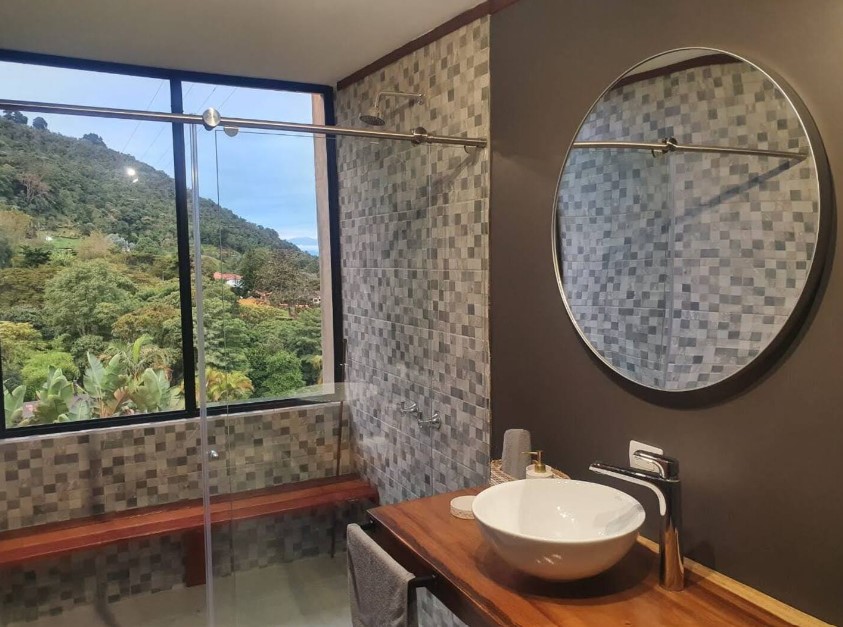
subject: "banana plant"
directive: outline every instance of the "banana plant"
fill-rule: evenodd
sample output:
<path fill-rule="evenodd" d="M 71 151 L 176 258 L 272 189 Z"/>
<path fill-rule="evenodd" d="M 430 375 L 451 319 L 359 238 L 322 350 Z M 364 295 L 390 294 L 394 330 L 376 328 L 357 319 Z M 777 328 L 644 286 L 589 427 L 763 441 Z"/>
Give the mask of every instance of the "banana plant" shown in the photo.
<path fill-rule="evenodd" d="M 5 417 L 5 423 L 8 428 L 16 425 L 23 419 L 23 411 L 24 399 L 26 392 L 26 386 L 20 385 L 10 392 L 3 386 L 4 407 Z"/>
<path fill-rule="evenodd" d="M 138 380 L 133 381 L 129 388 L 129 395 L 136 410 L 143 413 L 162 411 L 173 408 L 178 403 L 178 390 L 170 385 L 169 379 L 164 371 L 155 371 L 148 367 Z"/>
<path fill-rule="evenodd" d="M 143 336 L 131 345 L 128 353 L 120 351 L 109 360 L 106 366 L 100 360 L 89 352 L 87 356 L 88 364 L 83 379 L 84 392 L 90 404 L 90 415 L 95 418 L 162 411 L 177 407 L 180 400 L 179 390 L 171 386 L 167 370 L 148 367 L 139 371 L 138 368 L 144 358 L 141 351 L 148 343 Z"/>
<path fill-rule="evenodd" d="M 88 366 L 85 371 L 83 382 L 84 391 L 91 403 L 91 416 L 96 418 L 123 415 L 131 412 L 130 404 L 131 400 L 128 388 L 130 378 L 126 371 L 125 358 L 122 354 L 118 354 L 111 358 L 106 366 L 99 359 L 89 352 L 87 356 Z"/>
<path fill-rule="evenodd" d="M 126 373 L 133 378 L 140 378 L 148 367 L 157 371 L 161 370 L 170 372 L 168 351 L 157 346 L 150 335 L 144 334 L 131 343 L 115 341 L 110 344 L 107 350 L 108 354 L 121 357 Z"/>
<path fill-rule="evenodd" d="M 74 385 L 64 375 L 61 369 L 51 367 L 43 387 L 37 394 L 37 403 L 32 416 L 22 420 L 19 424 L 23 426 L 35 424 L 50 424 L 58 422 L 67 422 L 72 419 L 71 408 L 74 404 Z"/>

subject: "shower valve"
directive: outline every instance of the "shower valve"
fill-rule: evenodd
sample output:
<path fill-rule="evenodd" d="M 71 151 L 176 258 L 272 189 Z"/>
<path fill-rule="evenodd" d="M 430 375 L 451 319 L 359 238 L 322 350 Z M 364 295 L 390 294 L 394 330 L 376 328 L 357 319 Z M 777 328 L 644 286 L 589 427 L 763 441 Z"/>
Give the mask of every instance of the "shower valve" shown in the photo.
<path fill-rule="evenodd" d="M 420 412 L 417 416 L 417 421 L 420 427 L 430 427 L 439 430 L 441 427 L 441 418 L 439 412 L 435 411 L 432 416 L 428 419 L 424 419 Z"/>
<path fill-rule="evenodd" d="M 420 427 L 429 427 L 437 430 L 441 428 L 441 418 L 439 412 L 434 411 L 432 416 L 428 419 L 424 418 L 424 415 L 416 402 L 409 403 L 402 401 L 399 407 L 399 411 L 404 415 L 409 415 L 413 416 Z"/>

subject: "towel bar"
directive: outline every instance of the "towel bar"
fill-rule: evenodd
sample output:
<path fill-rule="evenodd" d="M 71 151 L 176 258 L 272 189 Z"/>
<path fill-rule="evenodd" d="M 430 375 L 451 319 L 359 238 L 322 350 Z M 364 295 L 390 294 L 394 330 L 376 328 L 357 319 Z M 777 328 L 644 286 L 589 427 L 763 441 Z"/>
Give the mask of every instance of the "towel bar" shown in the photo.
<path fill-rule="evenodd" d="M 427 575 L 420 575 L 416 576 L 408 582 L 408 587 L 412 589 L 425 588 L 430 586 L 436 581 L 437 577 L 435 574 L 429 574 Z"/>
<path fill-rule="evenodd" d="M 431 585 L 436 581 L 437 577 L 435 574 L 430 574 L 426 575 L 417 575 L 407 583 L 410 589 L 415 589 L 427 587 Z M 367 520 L 359 525 L 361 529 L 368 532 L 372 530 L 376 527 L 377 523 L 373 517 L 367 515 Z"/>

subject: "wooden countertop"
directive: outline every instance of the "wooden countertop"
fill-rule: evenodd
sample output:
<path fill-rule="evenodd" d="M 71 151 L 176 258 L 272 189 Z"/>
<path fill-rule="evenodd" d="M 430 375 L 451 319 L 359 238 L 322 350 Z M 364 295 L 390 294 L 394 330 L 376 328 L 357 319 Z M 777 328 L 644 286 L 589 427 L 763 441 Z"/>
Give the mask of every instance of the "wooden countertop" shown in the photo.
<path fill-rule="evenodd" d="M 686 589 L 681 592 L 668 592 L 658 586 L 658 556 L 646 540 L 641 540 L 619 564 L 599 576 L 575 582 L 547 582 L 516 572 L 500 560 L 483 540 L 477 521 L 459 519 L 450 515 L 449 504 L 454 496 L 479 493 L 480 489 L 471 489 L 376 508 L 369 511 L 376 523 L 374 537 L 405 567 L 418 574 L 434 573 L 439 577 L 429 589 L 468 625 L 539 627 L 548 625 L 583 626 L 607 626 L 616 625 L 649 627 L 666 626 L 764 625 L 823 624 L 756 591 L 757 599 L 738 590 L 730 590 L 725 575 L 687 572 Z M 766 599 L 789 610 L 790 614 L 766 606 L 758 599 Z"/>

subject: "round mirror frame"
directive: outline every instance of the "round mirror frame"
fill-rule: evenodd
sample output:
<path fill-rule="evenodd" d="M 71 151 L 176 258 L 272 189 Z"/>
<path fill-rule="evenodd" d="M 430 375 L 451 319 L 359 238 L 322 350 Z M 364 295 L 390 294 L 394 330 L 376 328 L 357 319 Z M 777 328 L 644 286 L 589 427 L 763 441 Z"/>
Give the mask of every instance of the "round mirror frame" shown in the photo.
<path fill-rule="evenodd" d="M 682 407 L 692 407 L 708 403 L 715 403 L 735 394 L 758 382 L 785 354 L 805 322 L 815 300 L 821 292 L 821 281 L 828 258 L 835 212 L 829 166 L 820 134 L 810 113 L 796 92 L 776 73 L 743 56 L 721 49 L 704 46 L 689 46 L 667 50 L 651 56 L 631 66 L 607 86 L 594 101 L 585 114 L 568 146 L 554 193 L 551 230 L 553 264 L 558 286 L 567 315 L 581 340 L 596 360 L 605 367 L 614 380 L 629 391 L 654 403 Z M 817 240 L 806 278 L 799 297 L 783 324 L 756 356 L 735 372 L 719 380 L 691 389 L 674 389 L 655 387 L 635 380 L 611 364 L 590 341 L 577 321 L 564 288 L 561 268 L 558 206 L 564 173 L 576 141 L 589 116 L 611 90 L 636 68 L 666 55 L 692 51 L 701 51 L 729 56 L 749 65 L 763 74 L 787 100 L 797 117 L 804 132 L 815 167 L 818 203 Z"/>

